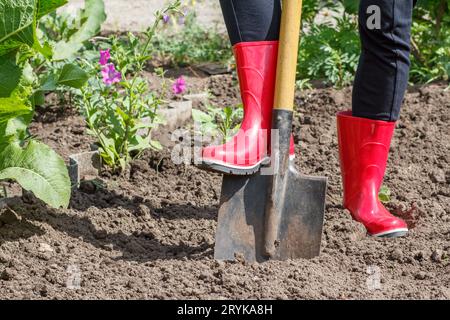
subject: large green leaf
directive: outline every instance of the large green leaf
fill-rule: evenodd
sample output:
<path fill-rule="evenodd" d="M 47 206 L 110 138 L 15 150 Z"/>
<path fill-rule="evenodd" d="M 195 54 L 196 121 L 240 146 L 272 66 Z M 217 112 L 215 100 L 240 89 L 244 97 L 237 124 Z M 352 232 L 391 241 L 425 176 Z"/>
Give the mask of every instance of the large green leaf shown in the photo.
<path fill-rule="evenodd" d="M 29 113 L 15 118 L 13 118 L 8 121 L 0 123 L 0 151 L 2 148 L 2 144 L 8 143 L 12 141 L 24 141 L 28 137 L 27 128 L 28 124 L 31 122 L 34 112 Z"/>
<path fill-rule="evenodd" d="M 44 54 L 49 54 L 49 47 L 42 47 L 37 40 L 36 31 L 37 22 L 42 16 L 55 10 L 66 3 L 66 0 L 0 0 L 0 56 L 18 48 L 24 44 L 36 49 Z"/>
<path fill-rule="evenodd" d="M 34 33 L 35 23 L 35 18 L 36 0 L 0 0 L 0 56 L 18 47 L 23 44 L 26 44 L 31 47 L 34 43 L 35 37 Z"/>
<path fill-rule="evenodd" d="M 18 116 L 30 113 L 32 110 L 28 104 L 23 100 L 14 95 L 10 97 L 6 98 L 0 98 L 0 124 Z"/>
<path fill-rule="evenodd" d="M 81 88 L 87 81 L 89 77 L 87 73 L 77 65 L 70 63 L 66 63 L 60 71 L 57 83 L 59 85 L 63 85 L 75 88 Z"/>
<path fill-rule="evenodd" d="M 15 59 L 15 55 L 7 55 L 0 57 L 0 98 L 9 97 L 12 93 L 19 83 L 20 78 L 22 73 L 21 68 L 17 66 Z"/>
<path fill-rule="evenodd" d="M 82 48 L 84 42 L 89 40 L 94 36 L 99 33 L 102 24 L 106 19 L 105 8 L 103 0 L 85 0 L 85 7 L 81 14 L 81 21 L 84 21 L 78 31 L 71 36 L 67 42 L 65 41 L 58 42 L 55 46 L 53 59 L 57 60 L 63 60 L 71 57 Z"/>
<path fill-rule="evenodd" d="M 37 18 L 38 20 L 44 16 L 54 11 L 58 8 L 64 5 L 69 1 L 67 0 L 40 0 L 38 4 L 37 11 Z"/>
<path fill-rule="evenodd" d="M 71 186 L 66 166 L 62 158 L 47 145 L 31 140 L 24 149 L 18 143 L 12 143 L 6 146 L 0 153 L 0 179 L 12 179 L 16 181 L 25 189 L 34 193 L 34 195 L 51 206 L 56 208 L 68 206 L 70 200 Z"/>

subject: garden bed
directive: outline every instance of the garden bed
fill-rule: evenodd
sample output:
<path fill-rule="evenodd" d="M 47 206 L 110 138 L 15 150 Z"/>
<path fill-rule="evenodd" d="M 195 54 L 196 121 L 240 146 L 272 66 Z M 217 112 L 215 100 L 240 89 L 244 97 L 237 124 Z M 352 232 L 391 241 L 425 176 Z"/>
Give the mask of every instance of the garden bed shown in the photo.
<path fill-rule="evenodd" d="M 366 237 L 364 229 L 352 220 L 342 206 L 335 119 L 336 111 L 348 108 L 351 100 L 351 89 L 316 89 L 297 94 L 297 111 L 295 120 L 296 164 L 304 173 L 328 176 L 329 182 L 321 256 L 314 259 L 246 265 L 245 261 L 219 262 L 213 259 L 214 240 L 221 179 L 220 175 L 202 171 L 191 165 L 174 165 L 170 159 L 170 147 L 159 153 L 147 152 L 132 163 L 130 171 L 122 176 L 104 172 L 97 181 L 83 182 L 79 190 L 74 190 L 69 209 L 54 210 L 29 197 L 15 197 L 9 209 L 0 209 L 0 299 L 23 298 L 82 298 L 89 299 L 112 298 L 296 298 L 335 298 L 339 299 L 362 298 L 450 298 L 450 168 L 449 124 L 450 90 L 444 91 L 445 85 L 434 84 L 409 89 L 393 143 L 385 183 L 392 192 L 389 207 L 405 217 L 413 228 L 406 238 L 391 240 Z M 86 135 L 84 121 L 74 112 L 65 112 L 56 117 L 48 118 L 43 110 L 31 127 L 31 132 L 67 159 L 70 154 L 89 150 L 92 139 Z M 207 78 L 191 76 L 188 80 L 198 92 L 208 89 L 212 92 L 214 104 L 223 106 L 238 102 L 238 92 L 229 74 Z M 408 215 L 408 208 L 418 208 Z"/>

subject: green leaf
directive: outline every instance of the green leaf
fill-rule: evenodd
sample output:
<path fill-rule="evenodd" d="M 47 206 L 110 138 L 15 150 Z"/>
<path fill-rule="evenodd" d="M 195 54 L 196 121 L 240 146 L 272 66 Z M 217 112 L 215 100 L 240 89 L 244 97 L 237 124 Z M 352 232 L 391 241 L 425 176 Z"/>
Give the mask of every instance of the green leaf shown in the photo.
<path fill-rule="evenodd" d="M 352 14 L 356 14 L 358 13 L 359 5 L 359 0 L 342 0 L 344 7 L 346 12 Z"/>
<path fill-rule="evenodd" d="M 38 0 L 37 14 L 37 18 L 38 20 L 44 16 L 54 11 L 58 8 L 68 3 L 68 1 L 66 0 L 40 0 L 39 2 Z"/>
<path fill-rule="evenodd" d="M 386 203 L 390 201 L 390 196 L 391 192 L 389 188 L 385 186 L 382 186 L 380 189 L 379 194 L 379 198 L 381 202 Z"/>
<path fill-rule="evenodd" d="M 43 106 L 45 103 L 45 95 L 44 91 L 38 90 L 31 96 L 30 100 L 33 106 Z"/>
<path fill-rule="evenodd" d="M 28 104 L 23 100 L 19 98 L 13 94 L 11 97 L 5 98 L 0 98 L 0 124 L 18 116 L 30 113 L 32 110 Z"/>
<path fill-rule="evenodd" d="M 16 63 L 14 54 L 9 54 L 11 55 L 6 55 L 0 58 L 0 98 L 9 97 L 12 93 L 19 83 L 20 78 L 22 73 L 21 69 Z"/>
<path fill-rule="evenodd" d="M 24 149 L 17 143 L 12 143 L 6 146 L 0 153 L 0 180 L 5 179 L 12 179 L 16 181 L 25 189 L 34 193 L 34 195 L 51 206 L 56 208 L 68 206 L 70 200 L 71 186 L 66 166 L 62 158 L 46 145 L 32 140 Z"/>
<path fill-rule="evenodd" d="M 0 56 L 17 48 L 23 44 L 26 44 L 32 48 L 35 39 L 34 35 L 35 21 L 35 10 L 36 0 L 2 0 L 0 3 L 0 27 Z"/>
<path fill-rule="evenodd" d="M 85 7 L 81 14 L 81 21 L 84 21 L 79 30 L 72 35 L 67 42 L 65 41 L 60 41 L 55 45 L 53 58 L 56 60 L 63 60 L 71 57 L 82 48 L 84 42 L 87 41 L 94 36 L 99 33 L 101 25 L 106 19 L 105 9 L 103 0 L 85 0 Z"/>
<path fill-rule="evenodd" d="M 196 109 L 192 109 L 192 117 L 195 122 L 204 123 L 213 122 L 214 120 L 212 116 L 200 110 Z"/>
<path fill-rule="evenodd" d="M 38 89 L 41 91 L 52 91 L 56 89 L 57 84 L 58 80 L 55 74 L 51 73 L 50 74 L 46 76 L 43 80 L 40 88 Z"/>
<path fill-rule="evenodd" d="M 163 148 L 163 147 L 159 141 L 154 140 L 150 140 L 150 143 L 151 147 L 155 149 L 156 150 L 162 150 Z"/>
<path fill-rule="evenodd" d="M 59 74 L 57 85 L 63 85 L 78 89 L 82 87 L 87 81 L 89 77 L 87 73 L 77 65 L 70 63 L 64 65 Z"/>
<path fill-rule="evenodd" d="M 26 130 L 28 125 L 31 121 L 34 113 L 30 111 L 30 113 L 26 115 L 13 118 L 8 121 L 0 123 L 0 145 L 7 143 L 11 141 L 24 141 L 28 135 Z"/>
<path fill-rule="evenodd" d="M 68 1 L 64 0 L 0 0 L 0 56 L 10 52 L 18 48 L 24 44 L 35 49 L 47 56 L 51 54 L 51 48 L 47 45 L 41 46 L 37 40 L 36 29 L 38 19 L 54 10 Z"/>

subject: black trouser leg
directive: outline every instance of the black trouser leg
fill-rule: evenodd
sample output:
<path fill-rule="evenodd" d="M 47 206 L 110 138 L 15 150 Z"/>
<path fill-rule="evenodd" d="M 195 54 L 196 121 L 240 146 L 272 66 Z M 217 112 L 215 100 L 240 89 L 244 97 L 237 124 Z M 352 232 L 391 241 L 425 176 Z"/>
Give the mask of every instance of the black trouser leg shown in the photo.
<path fill-rule="evenodd" d="M 279 39 L 279 32 L 281 17 L 281 5 L 280 0 L 220 0 L 220 2 L 225 22 L 232 45 L 242 42 L 263 41 L 271 41 Z"/>
<path fill-rule="evenodd" d="M 353 90 L 353 101 L 352 112 L 354 116 L 387 121 L 394 121 L 398 119 L 401 106 L 408 83 L 410 63 L 410 36 L 412 20 L 412 12 L 415 0 L 361 0 L 359 11 L 359 28 L 362 46 L 362 50 Z M 376 9 L 375 5 L 380 9 L 380 28 L 377 28 L 376 17 Z"/>

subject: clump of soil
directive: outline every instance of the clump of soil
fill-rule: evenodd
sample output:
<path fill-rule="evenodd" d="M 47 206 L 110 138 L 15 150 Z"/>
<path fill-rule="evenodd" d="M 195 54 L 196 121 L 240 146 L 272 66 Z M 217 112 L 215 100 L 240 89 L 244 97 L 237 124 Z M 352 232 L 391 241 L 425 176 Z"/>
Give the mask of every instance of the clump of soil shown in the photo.
<path fill-rule="evenodd" d="M 351 90 L 317 89 L 297 94 L 297 111 L 295 121 L 296 164 L 304 173 L 328 176 L 329 182 L 321 255 L 315 259 L 251 264 L 243 262 L 217 262 L 212 258 L 221 180 L 219 175 L 202 171 L 191 165 L 174 165 L 170 159 L 170 150 L 160 153 L 147 153 L 134 163 L 126 176 L 106 174 L 93 184 L 74 191 L 69 209 L 53 210 L 35 200 L 15 198 L 9 209 L 1 209 L 0 219 L 0 298 L 119 298 L 278 298 L 282 299 L 329 298 L 345 299 L 358 298 L 450 298 L 449 256 L 450 252 L 450 222 L 449 115 L 450 91 L 444 91 L 444 85 L 431 85 L 411 89 L 407 94 L 401 120 L 398 124 L 391 150 L 385 184 L 393 193 L 388 207 L 400 214 L 409 211 L 415 224 L 406 239 L 375 239 L 366 236 L 364 228 L 353 221 L 342 206 L 335 119 L 336 111 L 350 108 Z M 82 118 L 72 115 L 52 123 L 39 122 L 32 126 L 33 133 L 64 155 L 89 148 L 90 138 L 83 133 Z M 209 80 L 217 103 L 225 105 L 232 101 L 238 101 L 238 90 L 229 86 L 233 79 L 228 75 Z"/>

